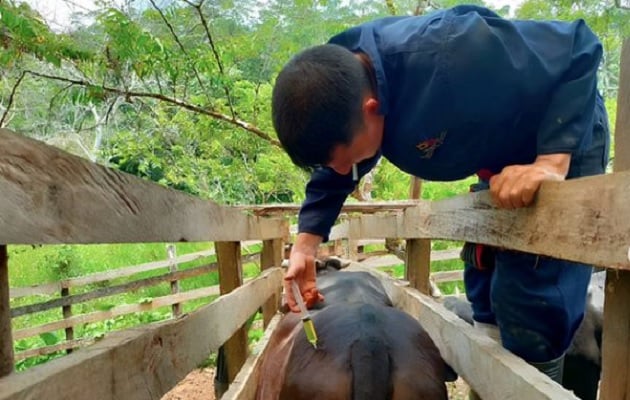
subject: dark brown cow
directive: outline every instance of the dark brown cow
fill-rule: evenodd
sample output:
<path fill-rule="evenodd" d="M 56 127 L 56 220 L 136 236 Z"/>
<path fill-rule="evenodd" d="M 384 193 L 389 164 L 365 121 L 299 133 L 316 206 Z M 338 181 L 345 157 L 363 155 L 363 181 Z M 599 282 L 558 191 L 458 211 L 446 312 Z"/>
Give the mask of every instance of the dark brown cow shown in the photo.
<path fill-rule="evenodd" d="M 328 271 L 318 272 L 318 286 L 327 300 L 311 313 L 319 337 L 318 348 L 314 349 L 306 339 L 299 316 L 293 313 L 285 315 L 270 339 L 269 346 L 263 363 L 257 395 L 258 400 L 289 400 L 313 399 L 336 400 L 415 400 L 448 399 L 445 383 L 448 374 L 453 379 L 452 371 L 446 366 L 433 342 L 417 321 L 407 314 L 394 308 L 383 287 L 377 278 L 365 272 Z"/>

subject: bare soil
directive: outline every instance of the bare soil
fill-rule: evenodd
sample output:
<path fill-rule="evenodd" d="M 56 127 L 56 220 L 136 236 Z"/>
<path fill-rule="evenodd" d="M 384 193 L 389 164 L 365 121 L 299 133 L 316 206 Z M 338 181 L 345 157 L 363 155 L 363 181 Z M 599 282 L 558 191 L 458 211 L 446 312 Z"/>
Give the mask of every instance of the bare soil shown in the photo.
<path fill-rule="evenodd" d="M 214 389 L 214 368 L 205 368 L 194 370 L 190 373 L 170 391 L 163 396 L 160 400 L 215 400 Z"/>

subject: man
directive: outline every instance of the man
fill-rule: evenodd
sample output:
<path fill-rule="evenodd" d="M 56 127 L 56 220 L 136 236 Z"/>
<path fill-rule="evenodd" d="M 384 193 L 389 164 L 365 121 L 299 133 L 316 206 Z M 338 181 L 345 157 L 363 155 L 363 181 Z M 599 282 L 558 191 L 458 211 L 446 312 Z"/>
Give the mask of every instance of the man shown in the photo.
<path fill-rule="evenodd" d="M 313 304 L 321 298 L 316 288 L 314 258 L 318 245 L 326 239 L 344 201 L 357 182 L 383 156 L 404 171 L 427 180 L 454 181 L 477 173 L 498 207 L 513 209 L 530 205 L 543 180 L 559 180 L 604 173 L 608 155 L 609 137 L 606 112 L 597 88 L 596 72 L 602 55 L 601 44 L 583 21 L 567 22 L 505 20 L 483 7 L 460 6 L 423 16 L 383 18 L 352 28 L 333 37 L 328 44 L 307 49 L 292 59 L 279 74 L 273 94 L 273 123 L 284 148 L 297 166 L 313 169 L 299 217 L 299 233 L 292 249 L 285 287 L 295 278 L 307 303 Z M 503 346 L 558 381 L 561 374 L 563 356 L 583 316 L 591 266 L 512 251 L 475 247 L 470 253 L 484 257 L 465 257 L 465 284 L 477 327 L 499 332 Z M 289 306 L 296 311 L 295 301 L 287 289 Z"/>

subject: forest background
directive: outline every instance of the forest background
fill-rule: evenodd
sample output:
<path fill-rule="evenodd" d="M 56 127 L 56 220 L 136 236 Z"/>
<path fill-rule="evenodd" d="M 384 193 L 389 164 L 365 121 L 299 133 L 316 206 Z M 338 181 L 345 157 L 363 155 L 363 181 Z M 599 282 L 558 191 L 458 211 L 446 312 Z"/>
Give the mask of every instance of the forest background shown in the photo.
<path fill-rule="evenodd" d="M 600 38 L 605 51 L 598 82 L 607 104 L 611 125 L 614 129 L 622 37 L 630 37 L 630 13 L 611 0 L 524 0 L 517 6 L 497 8 L 480 0 L 137 0 L 97 0 L 84 7 L 81 0 L 56 0 L 76 10 L 63 27 L 50 22 L 27 2 L 0 0 L 0 126 L 42 141 L 88 159 L 221 204 L 301 203 L 308 175 L 294 166 L 280 147 L 270 119 L 270 97 L 276 74 L 291 56 L 307 46 L 323 43 L 333 34 L 358 23 L 382 16 L 421 14 L 463 3 L 489 6 L 502 15 L 517 18 L 574 20 L 583 17 Z M 165 257 L 163 246 L 120 245 L 114 246 L 10 246 L 10 286 L 31 285 Z M 374 172 L 371 197 L 377 200 L 398 200 L 408 198 L 410 178 L 384 160 Z M 469 180 L 451 183 L 424 182 L 422 198 L 438 199 L 466 192 Z M 179 253 L 201 249 L 204 245 L 186 244 L 177 249 Z M 35 346 L 30 340 L 15 344 L 17 350 Z M 35 320 L 13 321 L 16 328 L 34 324 Z M 46 342 L 57 340 L 54 335 L 35 339 Z"/>

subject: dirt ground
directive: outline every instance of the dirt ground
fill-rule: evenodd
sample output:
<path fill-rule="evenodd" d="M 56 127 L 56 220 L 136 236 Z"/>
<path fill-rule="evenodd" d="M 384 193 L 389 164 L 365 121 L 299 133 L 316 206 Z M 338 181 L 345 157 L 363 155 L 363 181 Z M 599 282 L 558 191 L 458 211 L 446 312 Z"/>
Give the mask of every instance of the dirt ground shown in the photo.
<path fill-rule="evenodd" d="M 215 400 L 213 384 L 214 374 L 214 369 L 210 368 L 203 368 L 205 369 L 194 370 L 186 377 L 174 388 L 169 392 L 163 396 L 161 400 Z M 449 399 L 454 400 L 466 400 L 468 395 L 469 389 L 467 384 L 463 380 L 459 379 L 455 382 L 447 384 Z"/>
<path fill-rule="evenodd" d="M 213 381 L 214 379 L 214 368 L 204 368 L 202 369 L 194 370 L 189 374 L 177 385 L 170 391 L 163 396 L 160 400 L 215 400 Z"/>

